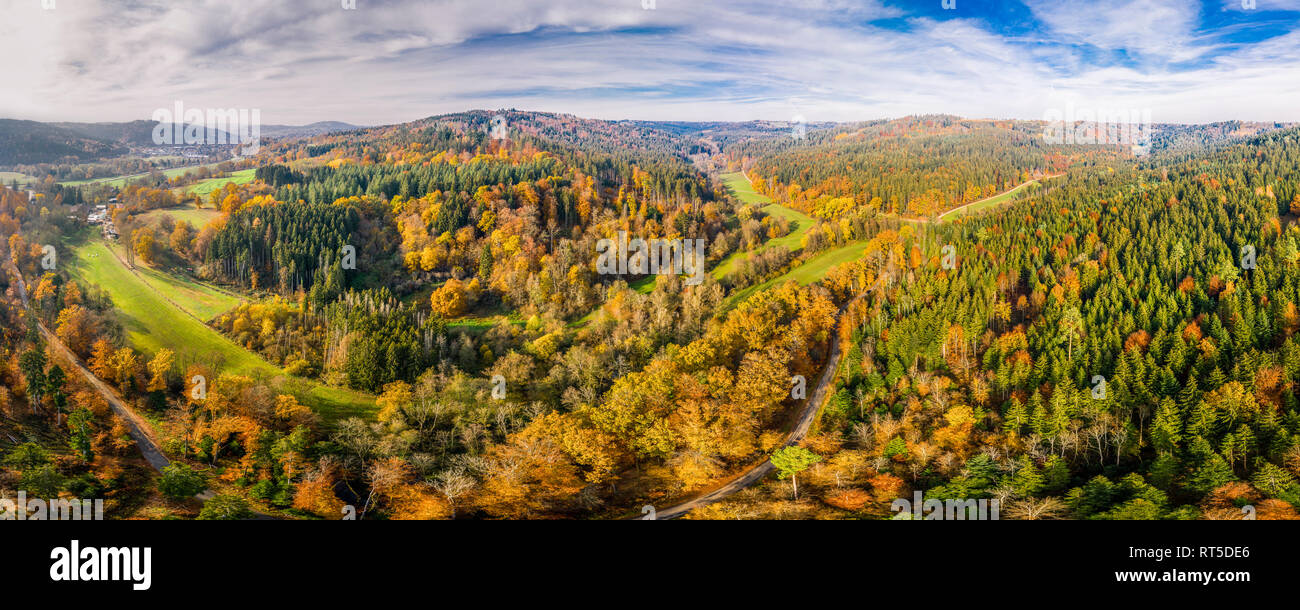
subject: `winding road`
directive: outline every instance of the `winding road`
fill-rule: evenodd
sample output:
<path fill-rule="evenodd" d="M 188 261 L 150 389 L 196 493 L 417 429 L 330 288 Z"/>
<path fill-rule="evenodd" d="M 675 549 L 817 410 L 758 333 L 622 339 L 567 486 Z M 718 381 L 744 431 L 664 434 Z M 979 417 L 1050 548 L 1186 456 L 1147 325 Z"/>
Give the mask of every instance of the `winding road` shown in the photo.
<path fill-rule="evenodd" d="M 839 335 L 833 327 L 829 356 L 816 385 L 806 401 L 795 423 L 782 447 L 795 445 L 804 439 L 816 418 L 834 380 L 842 352 Z M 727 497 L 761 480 L 775 468 L 770 459 L 764 458 L 762 462 L 733 477 L 721 486 L 690 500 L 653 513 L 654 520 L 664 520 L 677 518 L 692 510 L 702 507 Z M 871 292 L 868 290 L 852 299 L 841 308 L 836 317 L 836 326 L 845 311 L 854 303 Z M 648 520 L 649 516 L 636 518 Z"/>
<path fill-rule="evenodd" d="M 126 404 L 113 388 L 95 376 L 79 358 L 53 333 L 37 318 L 39 331 L 54 352 L 64 360 L 74 366 L 84 377 L 92 388 L 104 398 L 114 412 L 122 418 L 131 437 L 136 443 L 142 455 L 152 468 L 160 472 L 171 463 L 169 459 L 164 455 L 152 433 L 152 428 L 149 423 Z M 25 283 L 20 272 L 10 256 L 4 256 L 5 267 L 12 278 L 16 278 L 16 285 L 24 307 L 28 307 L 28 297 Z M 207 489 L 193 497 L 201 501 L 205 501 L 217 495 L 211 489 Z M 273 520 L 277 518 L 252 509 L 253 520 Z"/>
<path fill-rule="evenodd" d="M 114 390 L 94 375 L 76 355 L 53 333 L 37 318 L 38 327 L 41 334 L 57 355 L 72 365 L 84 376 L 87 381 L 108 403 L 114 412 L 123 419 L 133 440 L 137 443 L 143 456 L 153 468 L 160 471 L 171 463 L 160 450 L 157 441 L 153 437 L 148 423 L 124 403 Z M 20 272 L 10 257 L 5 257 L 5 265 L 11 277 L 16 279 L 16 283 L 24 308 L 28 307 L 28 297 L 24 281 Z"/>

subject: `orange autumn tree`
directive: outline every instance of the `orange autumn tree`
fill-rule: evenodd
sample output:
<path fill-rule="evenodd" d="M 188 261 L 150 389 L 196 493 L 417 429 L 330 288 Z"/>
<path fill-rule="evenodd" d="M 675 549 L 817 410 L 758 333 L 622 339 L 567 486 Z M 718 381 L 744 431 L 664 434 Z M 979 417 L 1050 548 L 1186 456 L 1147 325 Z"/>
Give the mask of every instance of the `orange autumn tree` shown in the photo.
<path fill-rule="evenodd" d="M 510 436 L 506 443 L 494 446 L 487 453 L 487 473 L 478 496 L 477 506 L 490 515 L 503 518 L 533 518 L 552 515 L 573 508 L 577 495 L 584 486 L 576 467 L 566 456 L 559 445 L 542 434 L 541 430 L 530 426 Z"/>
<path fill-rule="evenodd" d="M 298 485 L 292 504 L 293 508 L 310 512 L 327 519 L 337 519 L 342 517 L 344 504 L 333 491 L 339 480 L 339 466 L 337 458 L 328 456 L 323 458 L 317 468 L 311 471 Z"/>

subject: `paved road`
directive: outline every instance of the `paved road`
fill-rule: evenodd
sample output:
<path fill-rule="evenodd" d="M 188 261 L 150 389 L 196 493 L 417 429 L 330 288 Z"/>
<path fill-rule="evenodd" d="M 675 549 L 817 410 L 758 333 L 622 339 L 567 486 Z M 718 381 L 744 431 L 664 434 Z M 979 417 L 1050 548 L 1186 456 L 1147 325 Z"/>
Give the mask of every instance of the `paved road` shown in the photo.
<path fill-rule="evenodd" d="M 871 291 L 857 296 L 842 308 L 836 318 L 836 325 L 832 330 L 831 351 L 817 384 L 806 401 L 793 428 L 787 437 L 783 446 L 795 445 L 806 436 L 822 405 L 833 382 L 842 353 L 838 331 L 838 321 L 849 306 Z M 655 520 L 675 519 L 690 511 L 712 503 L 731 495 L 761 480 L 775 468 L 769 458 L 753 466 L 721 486 L 689 501 L 655 512 Z M 648 515 L 638 519 L 648 519 Z"/>
<path fill-rule="evenodd" d="M 160 471 L 169 464 L 169 460 L 162 454 L 147 422 L 126 405 L 110 387 L 91 373 L 84 363 L 51 332 L 38 320 L 39 331 L 54 351 L 64 360 L 73 365 L 96 391 L 103 396 L 110 406 L 125 422 L 130 435 L 140 448 L 142 454 L 152 467 Z M 19 271 L 11 259 L 6 257 L 5 264 L 11 277 L 17 280 L 18 291 L 24 306 L 28 307 L 28 298 L 25 284 Z"/>

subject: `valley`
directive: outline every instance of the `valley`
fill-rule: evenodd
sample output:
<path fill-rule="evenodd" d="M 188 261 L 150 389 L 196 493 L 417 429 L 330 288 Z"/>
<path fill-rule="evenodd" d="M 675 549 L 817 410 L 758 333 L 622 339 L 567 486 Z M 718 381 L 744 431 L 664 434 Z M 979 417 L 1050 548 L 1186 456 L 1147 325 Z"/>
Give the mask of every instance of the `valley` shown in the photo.
<path fill-rule="evenodd" d="M 792 510 L 811 518 L 885 518 L 880 496 L 911 481 L 937 494 L 954 485 L 985 495 L 993 481 L 1018 486 L 1017 472 L 1038 472 L 1047 482 L 1015 492 L 1012 510 L 1024 510 L 1085 484 L 1142 486 L 1091 464 L 1109 458 L 1139 471 L 1170 446 L 1119 440 L 1112 446 L 1069 444 L 1068 425 L 1114 439 L 1127 403 L 1161 397 L 1165 421 L 1207 400 L 1177 388 L 1177 341 L 1148 327 L 1170 323 L 1180 336 L 1221 337 L 1225 327 L 1195 320 L 1205 294 L 1245 290 L 1240 275 L 1215 267 L 1199 273 L 1182 261 L 1175 300 L 1147 306 L 1147 319 L 1084 332 L 1120 272 L 1103 240 L 1118 240 L 1119 209 L 1145 205 L 1174 180 L 1259 204 L 1296 197 L 1291 183 L 1270 179 L 1250 192 L 1207 181 L 1187 168 L 1231 164 L 1241 148 L 1270 157 L 1292 130 L 1205 149 L 1191 166 L 1174 153 L 1144 166 L 1121 150 L 1051 149 L 1040 159 L 1000 153 L 1003 141 L 1021 138 L 1028 125 L 997 127 L 953 117 L 910 117 L 885 124 L 819 126 L 793 148 L 782 133 L 711 124 L 709 155 L 679 156 L 705 128 L 616 123 L 512 110 L 510 140 L 485 139 L 493 116 L 479 111 L 433 117 L 407 125 L 274 141 L 260 159 L 207 178 L 130 183 L 124 178 L 37 188 L 41 203 L 112 196 L 113 239 L 83 225 L 75 210 L 28 217 L 8 244 L 33 296 L 30 310 L 146 423 L 166 459 L 218 476 L 239 470 L 258 474 L 256 487 L 218 486 L 263 514 L 324 516 L 340 498 L 312 491 L 312 480 L 360 486 L 393 468 L 379 511 L 391 518 L 534 518 L 544 516 L 622 518 L 646 503 L 663 506 L 661 518 L 727 518 Z M 952 149 L 938 160 L 967 181 L 960 187 L 873 170 L 804 186 L 787 167 L 811 163 L 810 150 L 888 162 L 900 133 Z M 653 241 L 688 236 L 705 240 L 708 272 L 697 287 L 677 275 L 607 274 L 595 257 L 599 240 L 621 232 Z M 310 447 L 340 464 L 304 478 L 275 466 L 291 454 L 248 454 L 263 438 Z M 1079 403 L 1082 358 L 1119 380 L 1115 407 Z M 974 482 L 967 473 L 985 463 L 975 446 L 1007 446 L 1010 472 Z M 417 478 L 463 477 L 477 492 L 466 505 L 422 487 Z M 1161 515 L 1206 511 L 1187 482 L 1167 489 Z M 796 500 L 771 474 L 804 459 L 813 461 Z M 43 271 L 38 243 L 55 236 L 61 266 Z M 1141 385 L 1128 370 L 1167 367 L 1161 386 Z M 1202 343 L 1196 371 L 1226 370 Z M 1252 349 L 1290 349 L 1275 328 Z M 1143 437 L 1161 438 L 1149 417 L 1130 410 Z M 603 496 L 601 509 L 582 508 L 579 492 Z M 1289 249 L 1290 231 L 1276 228 L 1267 238 Z M 1153 363 L 1141 360 L 1135 347 L 1161 350 Z M 190 397 L 195 373 L 203 378 L 204 398 Z M 518 463 L 532 464 L 537 478 L 517 478 Z M 1239 389 L 1218 377 L 1206 382 L 1228 393 Z M 852 494 L 826 481 L 858 481 Z M 1104 511 L 1149 510 L 1119 502 Z M 1263 218 L 1266 206 L 1238 210 Z M 550 135 L 575 128 L 583 138 Z M 378 164 L 357 161 L 382 150 Z M 1226 251 L 1212 240 L 1195 247 Z"/>

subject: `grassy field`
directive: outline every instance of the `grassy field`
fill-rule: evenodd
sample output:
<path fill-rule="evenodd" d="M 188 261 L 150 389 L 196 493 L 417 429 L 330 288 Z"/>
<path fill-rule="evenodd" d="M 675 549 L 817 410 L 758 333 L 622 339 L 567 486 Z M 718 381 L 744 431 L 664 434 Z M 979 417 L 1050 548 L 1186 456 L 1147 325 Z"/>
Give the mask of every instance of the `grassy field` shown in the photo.
<path fill-rule="evenodd" d="M 65 186 L 80 186 L 90 184 L 105 184 L 119 188 L 123 188 L 128 180 L 143 177 L 149 175 L 147 172 L 137 174 L 86 180 L 68 181 L 59 182 Z M 197 165 L 163 170 L 161 173 L 168 178 L 179 176 L 203 166 L 204 165 Z M 205 166 L 215 168 L 217 164 L 213 163 Z"/>
<path fill-rule="evenodd" d="M 1041 184 L 1039 180 L 1031 180 L 1003 193 L 946 212 L 938 217 L 940 222 L 954 219 L 963 215 L 974 213 L 1012 200 Z M 1055 176 L 1044 178 L 1045 181 Z"/>
<path fill-rule="evenodd" d="M 859 241 L 835 249 L 824 251 L 782 275 L 763 283 L 748 287 L 732 294 L 724 303 L 724 308 L 729 308 L 756 293 L 793 279 L 801 285 L 806 285 L 822 280 L 832 267 L 855 260 L 861 256 L 866 249 L 867 241 Z"/>
<path fill-rule="evenodd" d="M 761 210 L 767 214 L 790 220 L 791 230 L 787 235 L 769 240 L 752 252 L 756 253 L 772 247 L 783 246 L 794 252 L 801 249 L 803 236 L 811 229 L 815 222 L 812 218 L 798 211 L 772 202 L 769 198 L 754 191 L 748 180 L 741 172 L 721 175 L 727 188 L 744 203 L 764 204 Z M 715 279 L 720 279 L 729 274 L 737 261 L 744 260 L 751 252 L 737 252 L 720 262 L 711 272 Z"/>
<path fill-rule="evenodd" d="M 757 193 L 753 188 L 746 176 L 741 172 L 734 172 L 720 175 L 726 187 L 738 198 L 744 203 L 770 204 L 771 200 L 764 195 Z"/>
<path fill-rule="evenodd" d="M 154 289 L 161 292 L 183 310 L 202 320 L 208 321 L 234 308 L 246 300 L 235 294 L 213 286 L 137 264 L 136 270 L 139 278 Z"/>
<path fill-rule="evenodd" d="M 228 183 L 233 183 L 237 185 L 241 185 L 249 183 L 253 181 L 256 169 L 246 169 L 233 172 L 227 177 L 206 179 L 180 189 L 181 193 L 198 195 L 206 197 L 212 192 L 223 187 Z"/>
<path fill-rule="evenodd" d="M 786 273 L 766 282 L 740 290 L 728 297 L 724 304 L 724 308 L 729 308 L 746 299 L 753 294 L 789 280 L 795 280 L 801 285 L 807 285 L 820 280 L 835 266 L 859 258 L 865 250 L 866 241 L 858 241 L 842 247 L 820 253 Z M 1038 180 L 1032 180 L 1006 192 L 945 213 L 938 218 L 940 222 L 992 207 L 1011 200 L 1040 184 Z M 736 173 L 727 176 L 739 176 L 743 182 L 745 178 Z M 746 180 L 744 186 L 749 187 Z"/>
<path fill-rule="evenodd" d="M 268 380 L 281 391 L 296 395 L 303 403 L 311 406 L 328 421 L 354 416 L 370 416 L 374 411 L 373 398 L 360 392 L 325 386 L 315 382 L 287 376 L 284 372 L 185 313 L 180 307 L 191 308 L 194 316 L 204 318 L 239 299 L 211 288 L 152 271 L 141 271 L 146 280 L 128 270 L 103 241 L 92 240 L 74 248 L 75 259 L 70 264 L 72 274 L 82 281 L 99 285 L 111 296 L 132 345 L 150 355 L 163 347 L 177 353 L 177 361 L 208 364 L 218 371 Z M 171 304 L 154 290 L 155 286 L 172 300 Z"/>
<path fill-rule="evenodd" d="M 187 206 L 153 210 L 142 215 L 141 219 L 145 222 L 151 222 L 159 216 L 164 215 L 170 216 L 177 221 L 184 220 L 196 229 L 201 229 L 219 216 L 220 212 L 214 209 L 200 209 Z"/>
<path fill-rule="evenodd" d="M 658 276 L 656 275 L 649 275 L 629 284 L 629 288 L 631 288 L 637 292 L 644 294 L 648 294 L 654 290 Z"/>
<path fill-rule="evenodd" d="M 447 323 L 448 330 L 455 330 L 469 333 L 476 336 L 489 330 L 504 320 L 515 326 L 524 326 L 527 321 L 506 315 L 492 315 L 490 316 L 471 316 L 456 319 Z"/>
<path fill-rule="evenodd" d="M 10 186 L 15 180 L 21 185 L 25 185 L 37 182 L 38 178 L 17 172 L 5 171 L 0 171 L 0 183 L 6 186 Z"/>

